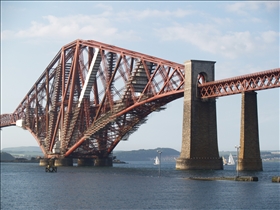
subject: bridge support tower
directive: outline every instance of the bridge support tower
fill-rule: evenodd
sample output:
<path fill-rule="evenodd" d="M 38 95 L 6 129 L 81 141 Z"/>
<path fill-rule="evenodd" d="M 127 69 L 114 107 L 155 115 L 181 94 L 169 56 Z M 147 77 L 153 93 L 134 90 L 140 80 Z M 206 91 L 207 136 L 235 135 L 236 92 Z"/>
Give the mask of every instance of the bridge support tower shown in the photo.
<path fill-rule="evenodd" d="M 215 62 L 209 61 L 190 60 L 190 61 L 185 62 L 185 79 L 184 102 L 183 125 L 182 147 L 180 156 L 176 162 L 176 169 L 213 169 L 218 170 L 223 168 L 222 158 L 219 157 L 217 138 L 216 102 L 216 99 L 210 99 L 202 100 L 198 95 L 197 85 L 198 83 L 198 75 L 203 75 L 205 82 L 214 81 L 214 68 Z"/>
<path fill-rule="evenodd" d="M 260 154 L 259 139 L 258 124 L 257 101 L 257 92 L 247 92 L 242 94 L 242 98 L 241 119 L 240 146 L 240 150 L 239 155 L 238 162 L 237 166 L 239 171 L 248 171 L 246 170 L 255 171 L 262 171 L 262 162 Z"/>

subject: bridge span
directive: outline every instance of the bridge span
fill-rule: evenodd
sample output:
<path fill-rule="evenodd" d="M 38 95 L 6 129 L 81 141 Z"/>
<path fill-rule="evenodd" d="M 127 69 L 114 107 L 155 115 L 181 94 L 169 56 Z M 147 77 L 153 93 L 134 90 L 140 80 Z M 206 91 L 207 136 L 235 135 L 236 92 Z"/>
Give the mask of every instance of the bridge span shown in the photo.
<path fill-rule="evenodd" d="M 214 68 L 215 62 L 194 60 L 188 61 L 184 65 L 92 40 L 76 40 L 62 47 L 20 103 L 13 113 L 1 114 L 0 127 L 17 126 L 27 130 L 33 135 L 46 158 L 56 157 L 58 161 L 57 165 L 72 165 L 72 158 L 78 158 L 81 165 L 98 165 L 102 166 L 113 165 L 110 156 L 113 150 L 120 141 L 125 140 L 142 124 L 146 121 L 149 114 L 155 111 L 161 111 L 168 102 L 184 97 L 183 135 L 181 155 L 176 164 L 177 169 L 223 169 L 222 161 L 218 154 L 216 112 L 216 103 L 215 98 L 238 93 L 242 93 L 242 128 L 240 155 L 240 170 L 262 170 L 259 148 L 256 95 L 254 91 L 280 87 L 280 68 L 218 81 L 214 77 Z M 257 157 L 258 162 L 252 164 L 252 159 Z"/>

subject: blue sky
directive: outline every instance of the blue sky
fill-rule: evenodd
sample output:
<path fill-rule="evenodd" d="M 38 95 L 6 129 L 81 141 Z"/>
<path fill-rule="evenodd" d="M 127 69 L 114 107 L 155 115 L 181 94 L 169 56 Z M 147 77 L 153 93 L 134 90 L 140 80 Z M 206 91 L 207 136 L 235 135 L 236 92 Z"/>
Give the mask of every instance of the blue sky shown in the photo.
<path fill-rule="evenodd" d="M 80 2 L 49 2 L 1 1 L 1 114 L 13 112 L 38 78 L 62 46 L 76 39 L 91 39 L 183 64 L 188 59 L 216 61 L 215 70 L 216 80 L 275 68 L 279 68 L 279 2 L 260 1 L 196 2 L 186 1 L 170 2 L 166 1 L 160 2 L 105 2 L 90 1 Z M 181 151 L 183 104 L 183 100 L 179 99 L 167 105 L 167 110 L 149 115 L 147 123 L 141 126 L 137 132 L 131 135 L 128 141 L 120 142 L 115 150 L 151 149 L 159 147 L 169 147 Z M 261 150 L 279 150 L 279 88 L 258 92 L 259 133 Z M 235 150 L 234 146 L 239 144 L 240 134 L 241 94 L 217 99 L 218 143 L 220 151 L 230 151 Z M 17 127 L 9 127 L 1 130 L 1 148 L 20 146 L 27 146 L 38 145 L 29 132 Z"/>

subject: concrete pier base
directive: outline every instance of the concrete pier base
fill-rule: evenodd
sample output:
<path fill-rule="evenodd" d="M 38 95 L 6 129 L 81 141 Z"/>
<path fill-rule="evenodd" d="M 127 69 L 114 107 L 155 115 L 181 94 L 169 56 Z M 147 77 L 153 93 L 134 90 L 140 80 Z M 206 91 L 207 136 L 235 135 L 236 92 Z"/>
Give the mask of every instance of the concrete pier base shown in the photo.
<path fill-rule="evenodd" d="M 262 162 L 261 158 L 257 159 L 253 158 L 255 159 L 245 158 L 247 159 L 239 159 L 238 161 L 238 165 L 237 163 L 236 169 L 240 171 L 261 171 L 263 170 L 262 166 Z"/>
<path fill-rule="evenodd" d="M 57 158 L 59 159 L 55 159 L 55 166 L 73 166 L 73 159 L 71 158 Z"/>
<path fill-rule="evenodd" d="M 39 165 L 40 166 L 47 166 L 48 164 L 48 160 L 50 159 L 46 158 L 42 158 L 41 160 L 40 158 Z"/>
<path fill-rule="evenodd" d="M 78 166 L 94 166 L 94 163 L 95 159 L 89 158 L 79 158 L 77 161 Z"/>
<path fill-rule="evenodd" d="M 239 171 L 261 171 L 263 170 L 262 166 L 262 162 L 260 154 L 259 139 L 258 123 L 257 100 L 257 92 L 248 92 L 242 93 L 242 97 L 241 120 L 240 144 L 240 150 L 239 154 L 237 168 L 238 166 Z"/>
<path fill-rule="evenodd" d="M 272 182 L 280 183 L 280 176 L 274 176 L 276 177 L 272 177 Z"/>
<path fill-rule="evenodd" d="M 94 162 L 94 166 L 101 167 L 109 167 L 113 166 L 112 159 L 113 158 L 107 157 L 109 158 L 95 159 Z"/>
<path fill-rule="evenodd" d="M 223 168 L 223 165 L 222 158 L 212 158 L 214 159 L 208 158 L 201 158 L 196 159 L 194 158 L 190 159 L 186 158 L 178 158 L 176 161 L 176 169 L 187 170 L 219 170 Z"/>

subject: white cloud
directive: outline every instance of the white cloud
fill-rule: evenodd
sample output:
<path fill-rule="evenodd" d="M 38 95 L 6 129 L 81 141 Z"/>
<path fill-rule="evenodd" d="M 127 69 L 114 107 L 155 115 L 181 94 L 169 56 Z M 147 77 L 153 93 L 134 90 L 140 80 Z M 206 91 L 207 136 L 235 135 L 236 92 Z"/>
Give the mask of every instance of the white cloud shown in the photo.
<path fill-rule="evenodd" d="M 207 17 L 207 18 L 212 20 L 213 22 L 213 23 L 221 25 L 227 25 L 232 24 L 233 21 L 229 18 L 223 17 L 224 18 L 212 17 Z"/>
<path fill-rule="evenodd" d="M 2 32 L 1 33 L 2 40 L 14 37 L 21 38 L 44 38 L 67 39 L 86 39 L 84 38 L 95 39 L 105 41 L 111 41 L 115 39 L 130 40 L 141 40 L 141 37 L 135 32 L 139 29 L 129 29 L 130 26 L 127 26 L 128 30 L 121 30 L 120 27 L 124 21 L 132 22 L 136 20 L 141 21 L 146 20 L 150 20 L 150 18 L 161 19 L 178 17 L 176 18 L 181 18 L 194 13 L 195 11 L 179 9 L 175 10 L 165 10 L 163 11 L 155 9 L 135 10 L 131 10 L 114 12 L 112 7 L 104 4 L 98 4 L 94 7 L 100 8 L 100 13 L 93 15 L 73 15 L 62 17 L 58 17 L 51 15 L 41 17 L 44 20 L 32 21 L 30 27 L 16 31 L 7 30 Z"/>
<path fill-rule="evenodd" d="M 153 18 L 165 19 L 170 18 L 174 19 L 175 18 L 182 18 L 193 14 L 197 12 L 193 10 L 188 10 L 178 9 L 173 11 L 169 10 L 163 10 L 163 11 L 155 9 L 146 9 L 144 10 L 133 10 L 123 11 L 119 12 L 114 15 L 116 19 L 121 20 L 130 21 L 137 20 L 141 20 Z"/>
<path fill-rule="evenodd" d="M 277 1 L 267 1 L 263 2 L 267 10 L 268 9 L 269 10 L 274 9 L 278 9 L 279 11 L 279 2 Z"/>
<path fill-rule="evenodd" d="M 157 10 L 145 9 L 147 10 L 141 11 L 131 11 L 131 15 L 137 18 L 143 19 L 144 18 L 158 17 L 162 18 L 169 17 L 177 17 L 181 18 L 194 13 L 194 11 L 188 10 L 186 10 L 178 9 L 174 11 L 166 10 L 165 11 Z"/>
<path fill-rule="evenodd" d="M 279 2 L 275 1 L 247 1 L 245 2 L 238 2 L 232 3 L 227 5 L 226 8 L 227 11 L 242 15 L 249 15 L 250 13 L 250 11 L 256 11 L 264 8 L 268 10 L 277 9 L 279 8 Z"/>
<path fill-rule="evenodd" d="M 52 37 L 64 37 L 74 33 L 74 34 L 81 35 L 84 33 L 79 30 L 83 27 L 84 24 L 88 24 L 89 22 L 88 18 L 83 16 L 71 16 L 59 18 L 52 16 L 47 16 L 43 17 L 47 22 L 45 24 L 33 21 L 30 28 L 24 30 L 20 30 L 20 31 L 16 33 L 16 36 L 20 38 L 31 37 L 45 37 L 43 36 Z M 94 22 L 96 21 L 92 20 L 94 24 Z"/>
<path fill-rule="evenodd" d="M 237 3 L 230 4 L 226 6 L 227 11 L 243 15 L 247 14 L 247 12 L 243 10 L 246 10 L 247 8 L 247 2 L 235 2 Z"/>
<path fill-rule="evenodd" d="M 139 36 L 145 36 L 144 30 L 152 27 L 157 36 L 162 40 L 170 40 L 168 41 L 179 40 L 194 45 L 199 49 L 214 54 L 219 54 L 229 58 L 235 58 L 238 56 L 253 52 L 255 50 L 267 48 L 264 44 L 274 44 L 280 34 L 273 31 L 255 32 L 253 33 L 245 30 L 241 31 L 222 31 L 223 27 L 230 25 L 236 21 L 227 17 L 221 18 L 194 10 L 183 10 L 185 9 L 167 10 L 150 9 L 140 10 L 131 10 L 114 12 L 112 7 L 103 4 L 99 4 L 95 6 L 101 9 L 99 14 L 93 15 L 74 15 L 62 17 L 58 17 L 50 15 L 43 17 L 43 21 L 33 21 L 29 28 L 20 30 L 16 32 L 8 30 L 1 32 L 2 39 L 14 37 L 20 38 L 61 39 L 73 40 L 78 39 L 94 39 L 103 42 L 112 42 L 115 40 L 131 40 L 135 41 L 143 39 Z M 267 5 L 262 2 L 238 2 L 233 4 L 228 5 L 227 9 L 233 11 L 240 11 L 257 10 L 260 6 Z M 201 23 L 189 23 L 185 24 L 173 23 L 176 21 L 185 21 L 188 15 L 194 15 L 203 17 Z M 269 8 L 275 8 L 275 3 L 267 4 Z M 258 22 L 262 20 L 254 17 L 250 19 Z M 147 21 L 153 24 L 146 27 Z M 123 22 L 126 21 L 130 22 L 134 25 L 131 25 Z M 162 25 L 166 25 L 166 27 L 154 28 Z M 203 18 L 207 22 L 211 22 L 208 24 L 203 22 Z"/>
<path fill-rule="evenodd" d="M 1 32 L 1 40 L 4 40 L 12 38 L 14 35 L 14 31 L 10 30 L 5 30 Z"/>
<path fill-rule="evenodd" d="M 15 36 L 19 38 L 47 38 L 64 39 L 68 38 L 77 39 L 92 39 L 103 40 L 122 39 L 130 39 L 139 40 L 140 38 L 134 33 L 130 30 L 126 31 L 119 31 L 116 27 L 112 25 L 109 19 L 101 16 L 96 16 L 76 15 L 64 17 L 57 17 L 49 15 L 50 16 L 44 16 L 43 18 L 45 22 L 44 23 L 35 21 L 31 22 L 31 26 L 29 28 L 21 30 L 15 33 Z M 8 31 L 6 31 L 4 35 L 7 36 Z"/>
<path fill-rule="evenodd" d="M 258 36 L 248 31 L 234 32 L 225 32 L 223 33 L 217 29 L 213 25 L 201 24 L 186 24 L 185 26 L 179 25 L 163 28 L 156 30 L 157 35 L 164 41 L 169 41 L 180 40 L 184 42 L 189 43 L 197 47 L 201 50 L 214 54 L 218 54 L 232 59 L 255 51 L 264 47 L 268 43 L 273 44 L 279 36 L 279 34 L 273 31 L 268 31 L 262 33 Z"/>
<path fill-rule="evenodd" d="M 270 31 L 272 30 L 264 32 L 261 34 L 261 36 L 262 38 L 265 43 L 272 43 L 276 41 L 280 34 L 274 31 Z"/>
<path fill-rule="evenodd" d="M 99 8 L 103 10 L 110 11 L 114 10 L 113 9 L 113 7 L 108 5 L 109 4 L 105 4 L 99 3 L 100 4 L 96 4 L 95 7 L 95 8 Z"/>

